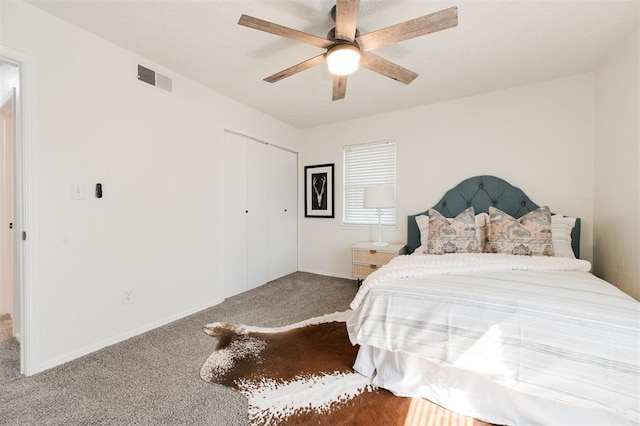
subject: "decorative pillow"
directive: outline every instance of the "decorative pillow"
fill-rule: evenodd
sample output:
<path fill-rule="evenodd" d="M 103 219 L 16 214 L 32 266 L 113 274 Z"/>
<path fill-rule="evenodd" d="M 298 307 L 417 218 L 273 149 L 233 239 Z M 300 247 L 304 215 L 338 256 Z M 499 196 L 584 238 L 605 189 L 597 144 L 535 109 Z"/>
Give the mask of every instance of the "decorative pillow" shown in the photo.
<path fill-rule="evenodd" d="M 526 214 L 518 220 L 494 207 L 489 207 L 489 222 L 487 244 L 485 250 L 490 253 L 497 253 L 534 256 L 554 256 L 551 227 L 551 215 L 548 207 L 542 207 Z"/>
<path fill-rule="evenodd" d="M 426 254 L 432 254 L 465 253 L 475 253 L 482 252 L 476 234 L 476 222 L 473 207 L 469 207 L 453 219 L 450 223 L 444 216 L 434 209 L 428 210 L 429 218 L 429 230 Z"/>
<path fill-rule="evenodd" d="M 552 239 L 554 252 L 554 256 L 575 259 L 575 255 L 573 251 L 571 233 L 575 225 L 576 217 L 567 217 L 560 215 L 553 215 L 551 219 Z"/>
<path fill-rule="evenodd" d="M 424 254 L 427 252 L 427 248 L 429 232 L 429 216 L 425 215 L 415 216 L 416 222 L 420 232 L 421 246 L 414 250 L 414 254 Z M 479 245 L 480 251 L 485 247 L 486 241 L 486 227 L 490 218 L 487 213 L 480 213 L 475 216 L 476 237 Z M 452 218 L 447 218 L 447 222 L 450 224 L 455 220 Z"/>

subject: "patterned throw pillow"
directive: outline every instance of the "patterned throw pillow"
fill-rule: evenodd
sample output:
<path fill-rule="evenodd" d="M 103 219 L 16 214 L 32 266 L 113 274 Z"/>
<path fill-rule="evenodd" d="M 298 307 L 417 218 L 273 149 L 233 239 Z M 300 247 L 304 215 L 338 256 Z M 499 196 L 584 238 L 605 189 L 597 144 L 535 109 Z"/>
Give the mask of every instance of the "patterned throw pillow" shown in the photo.
<path fill-rule="evenodd" d="M 449 220 L 437 211 L 433 209 L 428 210 L 429 218 L 429 233 L 426 254 L 470 253 L 477 253 L 481 252 L 481 247 L 478 243 L 476 232 L 476 221 L 473 207 L 469 207 L 457 216 L 449 224 Z"/>
<path fill-rule="evenodd" d="M 494 207 L 489 207 L 489 221 L 486 251 L 492 253 L 497 253 L 534 256 L 554 256 L 552 239 L 551 222 L 551 215 L 548 207 L 542 207 L 526 214 L 518 220 Z"/>
<path fill-rule="evenodd" d="M 425 215 L 415 216 L 416 222 L 420 232 L 421 245 L 415 250 L 413 254 L 428 254 L 427 248 L 429 231 L 429 216 Z M 476 215 L 475 216 L 475 221 L 476 235 L 481 252 L 483 250 L 486 244 L 486 229 L 489 219 L 488 213 L 481 213 Z M 452 223 L 454 219 L 452 218 L 447 218 L 448 224 Z"/>

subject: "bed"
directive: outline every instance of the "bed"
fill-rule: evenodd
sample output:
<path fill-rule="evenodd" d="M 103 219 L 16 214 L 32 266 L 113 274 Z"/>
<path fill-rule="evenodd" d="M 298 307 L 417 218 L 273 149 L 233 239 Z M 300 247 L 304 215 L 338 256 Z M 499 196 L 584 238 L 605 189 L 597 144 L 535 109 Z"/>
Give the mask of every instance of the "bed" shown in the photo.
<path fill-rule="evenodd" d="M 555 228 L 566 219 L 534 203 L 519 189 L 495 176 L 477 176 L 464 181 L 451 190 L 431 210 L 408 217 L 408 255 L 399 257 L 366 278 L 351 304 L 354 313 L 346 323 L 352 343 L 360 346 L 354 368 L 377 385 L 401 396 L 424 397 L 453 411 L 496 424 L 558 424 L 567 425 L 640 424 L 640 303 L 608 283 L 590 274 L 590 263 L 579 259 L 580 219 L 571 217 L 572 228 Z M 490 211 L 490 219 L 482 216 Z M 474 231 L 477 243 L 470 236 Z"/>

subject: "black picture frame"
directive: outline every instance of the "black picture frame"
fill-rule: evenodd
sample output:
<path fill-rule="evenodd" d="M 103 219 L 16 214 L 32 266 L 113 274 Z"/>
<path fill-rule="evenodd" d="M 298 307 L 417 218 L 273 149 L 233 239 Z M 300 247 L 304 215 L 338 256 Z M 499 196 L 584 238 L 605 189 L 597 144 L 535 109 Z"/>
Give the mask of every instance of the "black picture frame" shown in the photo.
<path fill-rule="evenodd" d="M 321 165 L 315 165 L 305 166 L 305 217 L 318 218 L 334 218 L 334 164 L 323 164 Z"/>

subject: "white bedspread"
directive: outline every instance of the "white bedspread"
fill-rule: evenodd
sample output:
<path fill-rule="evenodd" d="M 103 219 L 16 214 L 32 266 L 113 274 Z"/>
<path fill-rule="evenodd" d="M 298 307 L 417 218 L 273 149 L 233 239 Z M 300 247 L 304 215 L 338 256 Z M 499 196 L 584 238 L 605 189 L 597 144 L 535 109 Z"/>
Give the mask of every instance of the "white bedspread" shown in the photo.
<path fill-rule="evenodd" d="M 457 254 L 438 256 L 401 256 L 368 277 L 351 304 L 354 314 L 346 323 L 352 343 L 411 354 L 438 363 L 477 373 L 512 390 L 579 407 L 603 409 L 634 422 L 640 422 L 640 303 L 611 285 L 589 274 L 590 265 L 586 261 L 549 257 L 528 257 L 488 254 Z"/>

